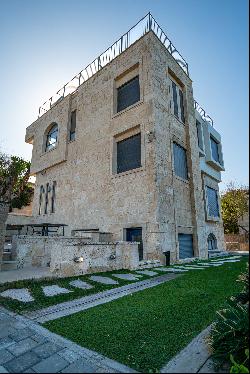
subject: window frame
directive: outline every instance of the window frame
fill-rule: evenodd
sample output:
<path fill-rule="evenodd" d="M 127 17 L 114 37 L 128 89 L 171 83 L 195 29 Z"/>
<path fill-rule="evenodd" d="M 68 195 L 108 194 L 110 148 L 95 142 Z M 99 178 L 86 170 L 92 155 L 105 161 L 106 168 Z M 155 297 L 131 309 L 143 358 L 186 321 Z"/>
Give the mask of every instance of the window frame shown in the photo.
<path fill-rule="evenodd" d="M 171 105 L 172 110 L 172 114 L 183 124 L 187 123 L 186 122 L 185 109 L 185 95 L 184 86 L 182 87 L 170 74 L 169 79 L 171 83 L 170 86 L 171 86 L 170 90 L 171 94 L 171 103 L 174 105 Z"/>
<path fill-rule="evenodd" d="M 187 150 L 181 145 L 177 142 L 178 141 L 173 140 L 172 145 L 173 164 L 173 170 L 175 177 L 187 183 L 188 181 L 189 183 L 189 172 L 188 165 L 187 154 Z M 177 174 L 176 171 L 175 154 L 175 146 L 179 147 L 180 149 L 184 150 L 185 154 L 186 172 L 186 178 Z"/>
<path fill-rule="evenodd" d="M 129 79 L 125 82 L 116 88 L 116 107 L 115 114 L 118 114 L 128 109 L 141 102 L 141 86 L 140 77 L 140 73 L 138 72 L 135 76 Z M 137 94 L 139 95 L 138 100 L 135 101 L 126 106 L 119 109 L 119 92 L 121 92 L 120 90 L 127 86 L 127 85 L 136 80 L 138 81 L 138 89 Z"/>
<path fill-rule="evenodd" d="M 56 148 L 58 143 L 59 127 L 57 123 L 54 123 L 50 125 L 49 129 L 46 133 L 45 146 L 45 152 L 48 152 Z M 53 143 L 49 144 L 49 139 L 50 139 L 52 134 L 53 134 L 56 133 L 56 135 L 55 139 L 56 139 Z"/>
<path fill-rule="evenodd" d="M 136 132 L 138 133 L 128 135 L 128 136 L 123 139 L 116 139 L 116 166 L 115 171 L 116 175 L 118 175 L 129 172 L 137 170 L 141 168 L 142 166 L 142 135 L 141 131 Z M 119 171 L 119 159 L 118 161 L 119 154 L 118 156 L 119 150 L 119 144 L 124 143 L 129 140 L 139 136 L 140 138 L 139 142 L 140 148 L 140 158 L 138 166 L 124 170 Z"/>
<path fill-rule="evenodd" d="M 219 147 L 220 143 L 211 135 L 213 134 L 210 134 L 210 142 L 211 154 L 213 161 L 221 165 L 221 156 Z M 216 149 L 217 157 L 219 159 L 214 158 L 214 152 L 215 148 L 211 145 L 214 144 L 216 145 Z"/>
<path fill-rule="evenodd" d="M 221 216 L 220 208 L 219 195 L 218 191 L 217 189 L 212 187 L 208 185 L 206 185 L 205 188 L 205 194 L 206 208 L 206 212 L 207 220 L 215 221 L 219 221 Z M 208 193 L 208 189 L 215 191 L 216 195 L 217 204 L 218 214 L 217 216 L 211 215 L 210 213 L 209 202 Z"/>

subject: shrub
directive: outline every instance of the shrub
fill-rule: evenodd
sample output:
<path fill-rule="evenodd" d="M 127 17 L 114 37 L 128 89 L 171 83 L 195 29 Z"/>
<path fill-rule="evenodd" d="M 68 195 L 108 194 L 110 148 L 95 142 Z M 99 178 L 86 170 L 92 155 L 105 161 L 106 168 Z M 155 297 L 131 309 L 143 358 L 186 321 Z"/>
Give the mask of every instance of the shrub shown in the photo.
<path fill-rule="evenodd" d="M 229 362 L 231 356 L 235 362 L 245 362 L 248 366 L 248 358 L 245 357 L 245 352 L 249 346 L 249 281 L 248 268 L 247 272 L 240 275 L 238 281 L 243 282 L 243 290 L 235 297 L 231 297 L 228 301 L 228 306 L 227 308 L 217 312 L 218 317 L 212 328 L 210 339 L 210 343 L 213 353 L 213 357 L 217 362 L 218 366 L 225 362 Z"/>

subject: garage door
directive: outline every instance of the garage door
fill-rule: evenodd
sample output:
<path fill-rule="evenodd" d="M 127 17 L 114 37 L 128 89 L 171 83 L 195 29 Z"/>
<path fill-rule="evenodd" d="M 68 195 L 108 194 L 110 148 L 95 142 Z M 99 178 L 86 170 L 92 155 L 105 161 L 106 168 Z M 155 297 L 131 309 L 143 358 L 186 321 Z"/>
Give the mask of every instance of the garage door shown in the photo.
<path fill-rule="evenodd" d="M 194 256 L 193 247 L 193 236 L 190 234 L 180 234 L 178 235 L 179 245 L 179 259 L 189 258 Z"/>

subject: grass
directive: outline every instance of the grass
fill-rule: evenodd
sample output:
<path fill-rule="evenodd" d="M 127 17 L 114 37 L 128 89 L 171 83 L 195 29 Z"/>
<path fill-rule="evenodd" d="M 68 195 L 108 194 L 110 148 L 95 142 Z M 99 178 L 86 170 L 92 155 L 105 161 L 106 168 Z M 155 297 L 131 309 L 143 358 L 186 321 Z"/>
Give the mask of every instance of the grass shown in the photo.
<path fill-rule="evenodd" d="M 98 273 L 99 275 L 106 276 L 119 281 L 119 285 L 106 285 L 94 282 L 89 279 L 90 275 L 97 275 L 97 274 L 93 274 L 63 278 L 55 278 L 24 280 L 9 282 L 0 285 L 0 293 L 11 288 L 27 288 L 36 301 L 25 303 L 0 296 L 0 305 L 1 305 L 18 313 L 22 313 L 43 308 L 52 305 L 79 298 L 85 296 L 121 286 L 127 284 L 134 282 L 126 281 L 112 277 L 112 274 L 119 273 L 126 273 L 131 271 L 125 270 L 115 270 L 117 271 Z M 46 297 L 43 292 L 42 286 L 47 286 L 55 284 L 73 291 L 67 294 L 61 294 L 51 297 Z M 85 290 L 73 287 L 69 283 L 74 279 L 79 279 L 85 281 L 94 286 L 92 289 Z M 147 279 L 148 277 L 143 276 L 137 280 Z"/>
<path fill-rule="evenodd" d="M 243 259 L 239 262 L 227 263 L 220 267 L 212 267 L 201 271 L 193 270 L 176 279 L 147 290 L 132 294 L 115 301 L 95 307 L 79 313 L 48 322 L 45 325 L 48 329 L 69 339 L 83 346 L 101 353 L 142 372 L 157 372 L 168 361 L 183 348 L 203 329 L 213 322 L 216 311 L 224 306 L 228 297 L 238 292 L 242 286 L 236 280 L 238 276 L 245 268 L 247 259 Z"/>

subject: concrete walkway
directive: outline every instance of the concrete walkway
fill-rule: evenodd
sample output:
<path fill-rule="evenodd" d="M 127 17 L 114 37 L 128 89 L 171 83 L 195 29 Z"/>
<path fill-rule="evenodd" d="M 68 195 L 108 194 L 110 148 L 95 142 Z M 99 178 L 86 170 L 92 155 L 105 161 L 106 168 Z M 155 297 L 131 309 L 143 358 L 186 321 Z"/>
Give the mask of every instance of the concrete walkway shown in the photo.
<path fill-rule="evenodd" d="M 50 272 L 49 268 L 41 267 L 32 267 L 28 268 L 24 268 L 12 270 L 1 271 L 0 274 L 0 284 L 6 283 L 7 282 L 11 282 L 21 280 L 29 279 L 50 278 L 58 278 L 58 276 L 54 275 Z"/>
<path fill-rule="evenodd" d="M 211 353 L 209 349 L 208 345 L 206 341 L 208 337 L 211 330 L 211 326 L 210 326 L 204 330 L 196 337 L 178 354 L 172 359 L 161 369 L 160 373 L 215 373 L 214 367 L 211 358 Z"/>
<path fill-rule="evenodd" d="M 58 304 L 36 311 L 30 312 L 25 314 L 25 316 L 37 322 L 42 323 L 53 320 L 76 313 L 96 306 L 102 304 L 115 300 L 127 295 L 149 288 L 151 288 L 181 276 L 180 274 L 165 274 L 160 276 L 119 287 L 94 294 L 76 299 L 71 301 L 65 302 Z"/>
<path fill-rule="evenodd" d="M 10 312 L 5 309 L 0 307 L 0 373 L 96 373 L 136 373 L 136 371 L 126 366 L 95 352 L 82 347 L 58 335 L 51 332 L 34 322 L 22 316 Z"/>

